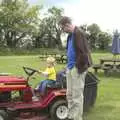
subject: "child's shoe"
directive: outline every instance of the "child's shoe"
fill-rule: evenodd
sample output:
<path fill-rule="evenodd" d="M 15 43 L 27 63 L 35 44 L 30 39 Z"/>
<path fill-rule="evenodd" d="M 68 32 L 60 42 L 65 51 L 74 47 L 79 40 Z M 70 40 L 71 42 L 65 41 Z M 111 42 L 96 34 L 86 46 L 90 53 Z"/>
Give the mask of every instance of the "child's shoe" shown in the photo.
<path fill-rule="evenodd" d="M 32 101 L 39 101 L 39 98 L 37 96 L 33 96 L 32 99 Z"/>

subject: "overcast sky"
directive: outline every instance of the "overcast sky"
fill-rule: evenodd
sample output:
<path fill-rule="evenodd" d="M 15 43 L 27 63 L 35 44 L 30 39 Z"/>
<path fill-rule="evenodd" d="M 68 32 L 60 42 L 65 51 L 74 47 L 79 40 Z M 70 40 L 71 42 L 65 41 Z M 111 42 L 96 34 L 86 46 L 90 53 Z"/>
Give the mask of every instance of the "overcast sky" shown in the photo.
<path fill-rule="evenodd" d="M 107 31 L 112 31 L 116 29 L 120 30 L 120 0 L 29 0 L 30 3 L 33 4 L 40 4 L 42 2 L 46 8 L 49 7 L 53 6 L 57 6 L 63 8 L 64 8 L 65 12 L 65 16 L 66 15 L 72 18 L 74 23 L 78 25 L 86 24 L 88 25 L 94 23 L 98 24 L 102 30 Z"/>

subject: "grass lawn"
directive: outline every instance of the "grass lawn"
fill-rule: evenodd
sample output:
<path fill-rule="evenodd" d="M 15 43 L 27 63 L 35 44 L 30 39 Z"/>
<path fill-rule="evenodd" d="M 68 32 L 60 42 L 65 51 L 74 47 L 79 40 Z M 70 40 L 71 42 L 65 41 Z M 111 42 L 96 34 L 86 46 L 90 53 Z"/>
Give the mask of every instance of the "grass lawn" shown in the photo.
<path fill-rule="evenodd" d="M 98 77 L 100 80 L 99 86 L 98 89 L 98 94 L 95 106 L 89 112 L 85 114 L 84 119 L 87 120 L 120 120 L 120 75 L 114 75 L 110 77 L 105 77 L 103 73 L 103 71 L 99 71 L 98 76 Z M 14 75 L 21 76 L 25 76 L 26 78 L 26 75 L 23 70 L 22 67 L 25 66 L 34 68 L 44 70 L 45 66 L 45 61 L 40 61 L 39 56 L 35 55 L 37 56 L 0 56 L 0 72 L 10 73 Z M 104 57 L 111 57 L 111 54 L 105 53 L 96 53 L 92 54 L 94 64 L 99 62 L 99 58 Z M 33 86 L 33 87 L 42 79 L 44 78 L 40 77 L 42 76 L 36 75 L 36 79 L 31 80 L 30 82 Z M 56 67 L 56 71 L 58 71 L 62 69 L 65 65 L 59 64 L 57 64 Z M 91 68 L 90 71 L 93 71 Z"/>

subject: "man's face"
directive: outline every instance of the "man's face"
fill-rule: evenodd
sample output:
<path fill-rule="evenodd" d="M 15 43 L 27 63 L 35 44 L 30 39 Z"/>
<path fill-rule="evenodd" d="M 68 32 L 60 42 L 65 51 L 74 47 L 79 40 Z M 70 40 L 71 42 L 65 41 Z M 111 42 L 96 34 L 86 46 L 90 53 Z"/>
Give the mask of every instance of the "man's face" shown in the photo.
<path fill-rule="evenodd" d="M 68 24 L 68 23 L 64 25 L 61 25 L 61 30 L 62 28 L 63 32 L 70 33 L 71 31 L 71 24 Z"/>

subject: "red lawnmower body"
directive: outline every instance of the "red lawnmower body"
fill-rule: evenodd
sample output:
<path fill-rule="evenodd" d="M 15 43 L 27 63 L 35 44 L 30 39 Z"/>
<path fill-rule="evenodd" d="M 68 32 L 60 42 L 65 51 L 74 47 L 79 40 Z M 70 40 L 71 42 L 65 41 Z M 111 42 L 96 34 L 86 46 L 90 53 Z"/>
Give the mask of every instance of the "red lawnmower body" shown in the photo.
<path fill-rule="evenodd" d="M 23 109 L 39 108 L 41 109 L 47 107 L 48 105 L 55 97 L 60 96 L 65 96 L 66 91 L 65 89 L 57 90 L 48 90 L 47 96 L 43 96 L 41 100 L 40 98 L 40 101 L 32 101 L 32 93 L 31 88 L 28 84 L 28 81 L 22 77 L 8 76 L 0 76 L 0 92 L 18 91 L 20 90 L 20 91 L 22 90 L 24 94 L 23 97 L 23 101 L 15 102 L 0 103 L 0 107 L 6 107 L 10 109 L 10 108 L 14 110 Z"/>
<path fill-rule="evenodd" d="M 45 113 L 41 111 L 47 110 L 47 114 L 48 112 L 52 120 L 66 120 L 68 111 L 66 97 L 66 87 L 63 85 L 67 85 L 66 84 L 64 80 L 66 79 L 64 75 L 59 77 L 62 78 L 62 83 L 60 79 L 59 84 L 57 84 L 57 80 L 55 84 L 46 87 L 46 93 L 44 96 L 40 96 L 39 99 L 40 100 L 34 101 L 32 98 L 34 89 L 32 88 L 31 87 L 28 82 L 32 75 L 37 71 L 31 68 L 23 67 L 24 70 L 28 76 L 26 79 L 24 77 L 20 77 L 5 75 L 0 75 L 0 119 L 5 120 L 37 120 L 36 117 L 38 117 L 38 120 L 44 120 L 41 118 L 44 118 L 42 113 Z M 96 99 L 97 93 L 97 79 L 93 74 L 89 73 L 88 74 L 86 78 L 86 83 L 84 91 L 84 107 L 86 110 L 92 106 L 94 105 Z M 12 93 L 17 92 L 19 93 L 17 95 Z M 24 117 L 23 116 L 28 119 L 23 119 Z M 47 115 L 45 115 L 46 119 L 47 117 L 46 118 Z M 30 116 L 33 115 L 32 117 Z"/>
<path fill-rule="evenodd" d="M 22 90 L 28 88 L 30 87 L 27 85 L 27 80 L 26 80 L 22 77 L 8 76 L 0 76 L 0 90 L 1 92 L 8 91 L 18 90 Z"/>

